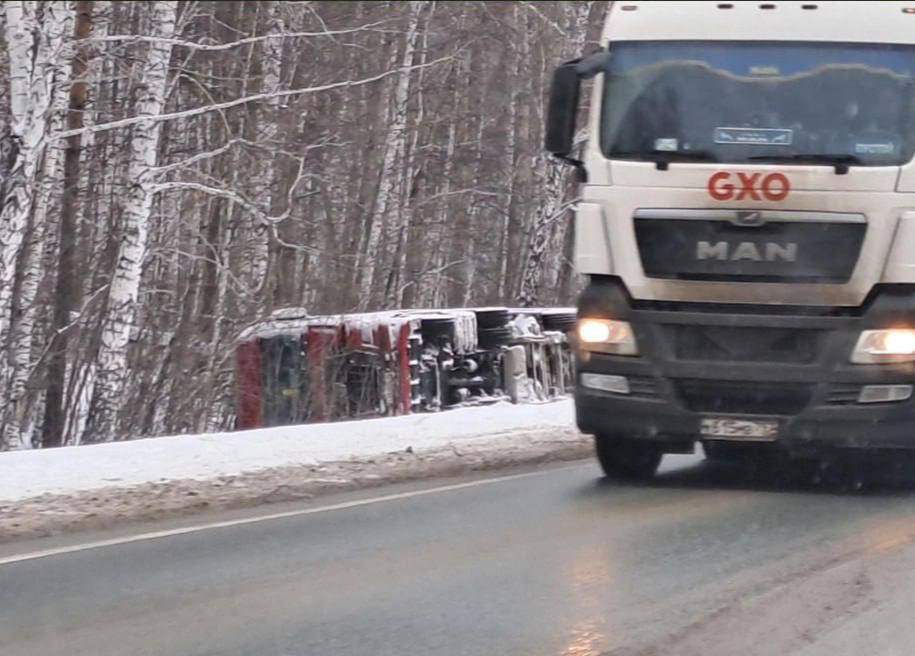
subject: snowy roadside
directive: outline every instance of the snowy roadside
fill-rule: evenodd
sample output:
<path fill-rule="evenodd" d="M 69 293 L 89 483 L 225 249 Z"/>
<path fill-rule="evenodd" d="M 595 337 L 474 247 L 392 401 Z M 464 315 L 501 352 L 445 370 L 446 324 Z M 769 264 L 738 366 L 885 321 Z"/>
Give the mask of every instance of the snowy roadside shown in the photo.
<path fill-rule="evenodd" d="M 574 428 L 574 412 L 570 399 L 531 405 L 502 404 L 437 413 L 329 424 L 290 426 L 229 433 L 177 436 L 50 450 L 13 452 L 0 455 L 0 540 L 113 525 L 120 522 L 165 517 L 208 509 L 225 509 L 315 496 L 324 493 L 527 463 L 580 458 L 590 453 L 590 441 Z"/>

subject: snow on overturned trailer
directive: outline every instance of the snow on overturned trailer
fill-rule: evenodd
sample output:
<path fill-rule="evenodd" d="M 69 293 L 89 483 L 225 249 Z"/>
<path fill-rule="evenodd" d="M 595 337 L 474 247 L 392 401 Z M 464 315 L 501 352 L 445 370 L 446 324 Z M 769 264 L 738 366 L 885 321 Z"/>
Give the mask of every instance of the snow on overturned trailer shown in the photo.
<path fill-rule="evenodd" d="M 567 335 L 574 325 L 575 311 L 567 308 L 515 309 L 487 308 L 394 311 L 313 316 L 300 309 L 284 309 L 243 332 L 236 345 L 236 427 L 243 429 L 268 426 L 436 411 L 457 406 L 507 400 L 518 402 L 544 399 L 564 394 L 572 385 L 571 358 Z"/>

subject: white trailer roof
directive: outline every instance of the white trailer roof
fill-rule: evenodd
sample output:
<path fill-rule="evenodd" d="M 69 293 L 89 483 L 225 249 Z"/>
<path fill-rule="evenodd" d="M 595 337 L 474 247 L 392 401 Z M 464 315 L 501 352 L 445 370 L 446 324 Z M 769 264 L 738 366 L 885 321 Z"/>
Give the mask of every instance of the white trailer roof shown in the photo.
<path fill-rule="evenodd" d="M 725 40 L 845 42 L 903 44 L 915 44 L 915 0 L 870 2 L 810 0 L 806 2 L 695 1 L 614 1 L 604 29 L 602 42 L 640 40 Z"/>

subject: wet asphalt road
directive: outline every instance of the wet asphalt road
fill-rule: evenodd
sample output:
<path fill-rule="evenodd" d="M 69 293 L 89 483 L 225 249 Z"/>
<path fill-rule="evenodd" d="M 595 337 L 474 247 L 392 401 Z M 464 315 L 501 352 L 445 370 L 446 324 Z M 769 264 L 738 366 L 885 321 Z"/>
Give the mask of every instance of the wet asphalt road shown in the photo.
<path fill-rule="evenodd" d="M 592 462 L 521 471 L 529 475 L 491 480 L 481 477 L 404 486 L 286 506 L 280 509 L 318 507 L 396 493 L 399 498 L 296 516 L 0 564 L 0 652 L 3 656 L 266 655 L 478 655 L 789 654 L 910 654 L 915 634 L 910 617 L 915 591 L 915 483 L 851 493 L 811 485 L 785 486 L 779 473 L 710 465 L 693 456 L 668 457 L 656 483 L 639 487 L 605 483 Z M 85 536 L 4 547 L 0 562 L 11 555 L 90 539 Z M 476 481 L 481 484 L 411 496 L 413 491 Z M 234 515 L 238 517 L 278 511 L 272 506 Z M 131 529 L 139 533 L 168 526 L 160 524 Z M 92 538 L 130 535 L 126 529 Z M 197 516 L 182 525 L 208 521 Z"/>

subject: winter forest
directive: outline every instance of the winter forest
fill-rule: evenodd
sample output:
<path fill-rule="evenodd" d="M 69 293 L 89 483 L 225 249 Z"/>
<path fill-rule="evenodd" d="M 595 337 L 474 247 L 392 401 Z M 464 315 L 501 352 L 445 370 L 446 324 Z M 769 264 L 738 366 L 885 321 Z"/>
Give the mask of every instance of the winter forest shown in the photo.
<path fill-rule="evenodd" d="M 233 345 L 241 330 L 281 307 L 302 307 L 315 314 L 406 307 L 561 304 L 573 301 L 579 284 L 572 269 L 570 208 L 575 201 L 569 170 L 549 160 L 542 151 L 544 110 L 554 65 L 594 48 L 607 2 L 200 1 L 80 2 L 4 2 L 0 8 L 0 396 L 0 449 L 32 448 L 231 428 L 233 416 Z"/>

